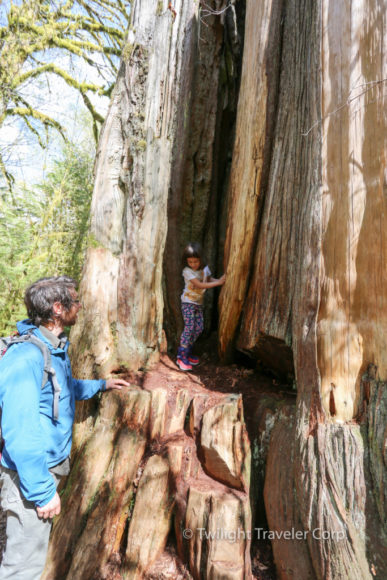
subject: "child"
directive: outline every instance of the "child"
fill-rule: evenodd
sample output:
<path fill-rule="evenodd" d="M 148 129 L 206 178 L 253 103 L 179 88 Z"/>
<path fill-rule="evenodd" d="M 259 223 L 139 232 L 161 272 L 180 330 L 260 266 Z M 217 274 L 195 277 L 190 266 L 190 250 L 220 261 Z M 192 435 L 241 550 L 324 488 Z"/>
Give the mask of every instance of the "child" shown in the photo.
<path fill-rule="evenodd" d="M 198 365 L 199 359 L 191 354 L 193 345 L 203 330 L 203 300 L 206 289 L 223 285 L 225 281 L 225 275 L 218 279 L 212 278 L 210 270 L 208 266 L 204 266 L 201 246 L 197 243 L 189 243 L 186 247 L 183 254 L 183 275 L 185 283 L 185 287 L 181 297 L 182 305 L 182 313 L 185 326 L 180 341 L 177 357 L 177 364 L 181 370 L 186 371 L 192 370 L 192 365 Z"/>

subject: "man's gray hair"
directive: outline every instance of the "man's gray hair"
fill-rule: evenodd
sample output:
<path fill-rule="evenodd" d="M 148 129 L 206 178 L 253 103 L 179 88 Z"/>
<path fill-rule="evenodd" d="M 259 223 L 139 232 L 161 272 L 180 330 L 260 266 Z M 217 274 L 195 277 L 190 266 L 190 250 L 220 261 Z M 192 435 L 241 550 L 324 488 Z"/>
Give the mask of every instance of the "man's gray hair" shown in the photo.
<path fill-rule="evenodd" d="M 38 326 L 43 322 L 53 321 L 53 306 L 55 302 L 60 302 L 66 310 L 70 309 L 73 302 L 73 298 L 71 291 L 77 289 L 77 283 L 73 278 L 66 276 L 51 277 L 41 278 L 29 286 L 26 290 L 24 300 L 27 310 L 28 316 L 32 323 Z"/>

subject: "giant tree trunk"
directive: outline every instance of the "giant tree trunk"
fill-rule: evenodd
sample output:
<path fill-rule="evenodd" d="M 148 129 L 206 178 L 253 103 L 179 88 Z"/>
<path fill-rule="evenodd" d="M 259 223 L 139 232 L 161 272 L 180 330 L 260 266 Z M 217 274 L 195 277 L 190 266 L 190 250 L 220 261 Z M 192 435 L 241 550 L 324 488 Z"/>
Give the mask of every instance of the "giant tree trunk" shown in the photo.
<path fill-rule="evenodd" d="M 165 327 L 170 345 L 179 337 L 180 251 L 190 237 L 204 243 L 213 271 L 219 264 L 224 236 L 227 279 L 220 298 L 219 350 L 228 362 L 239 349 L 297 387 L 297 406 L 280 406 L 271 414 L 258 406 L 249 419 L 249 432 L 254 444 L 255 481 L 264 482 L 251 499 L 263 496 L 279 578 L 383 578 L 386 574 L 386 394 L 386 238 L 384 234 L 385 145 L 386 11 L 376 0 L 277 0 L 247 1 L 243 61 L 239 72 L 238 32 L 243 31 L 244 2 L 209 4 L 185 1 L 136 0 L 117 84 L 98 150 L 90 242 L 81 285 L 84 310 L 72 335 L 74 370 L 78 377 L 147 369 L 158 360 Z M 166 376 L 148 374 L 128 392 L 106 394 L 100 404 L 79 406 L 73 474 L 65 489 L 63 514 L 55 525 L 45 578 L 146 578 L 172 532 L 179 556 L 194 578 L 251 578 L 249 548 L 253 521 L 250 505 L 250 449 L 240 398 L 181 387 L 179 373 L 163 358 Z M 200 535 L 219 529 L 246 531 L 233 546 L 223 538 Z M 258 418 L 266 416 L 271 429 L 263 430 Z M 241 75 L 236 123 L 234 112 Z M 191 539 L 183 536 L 186 529 L 195 530 Z M 206 305 L 207 321 L 214 303 Z"/>
<path fill-rule="evenodd" d="M 386 573 L 386 491 L 385 434 L 371 444 L 376 415 L 381 429 L 385 423 L 385 392 L 377 381 L 386 381 L 386 245 L 385 182 L 386 124 L 384 99 L 386 72 L 385 6 L 377 2 L 322 2 L 284 2 L 281 69 L 274 138 L 269 159 L 269 179 L 257 192 L 262 198 L 262 211 L 258 219 L 252 272 L 240 257 L 241 234 L 236 226 L 228 229 L 226 264 L 238 263 L 238 283 L 230 273 L 221 297 L 220 347 L 225 356 L 233 343 L 283 376 L 292 373 L 293 362 L 298 393 L 296 418 L 289 437 L 289 425 L 282 425 L 282 444 L 270 447 L 265 492 L 267 516 L 272 529 L 279 531 L 293 526 L 307 533 L 307 552 L 301 541 L 286 542 L 273 540 L 279 577 L 357 578 L 384 577 Z M 255 102 L 244 99 L 242 83 L 240 102 L 249 102 L 249 108 L 239 111 L 231 184 L 253 174 L 257 161 L 239 157 L 239 141 L 246 135 L 242 121 L 256 114 Z M 364 374 L 371 363 L 379 367 L 378 380 L 365 390 Z M 244 200 L 249 194 L 234 188 L 230 207 L 250 208 Z M 234 290 L 241 279 L 249 283 L 246 300 Z M 283 461 L 289 477 L 278 479 L 276 468 Z M 244 59 L 253 42 L 246 37 Z M 286 448 L 295 466 L 286 466 Z M 271 105 L 268 94 L 262 112 Z M 277 16 L 272 8 L 273 26 Z"/>
<path fill-rule="evenodd" d="M 177 133 L 183 133 L 183 104 L 189 103 L 190 79 L 192 72 L 191 55 L 196 43 L 197 6 L 191 2 L 182 2 L 176 5 L 176 16 L 161 2 L 143 0 L 134 3 L 127 43 L 123 52 L 123 59 L 106 121 L 101 136 L 97 154 L 95 184 L 91 212 L 91 239 L 80 289 L 84 306 L 78 325 L 72 336 L 74 350 L 78 353 L 75 368 L 87 373 L 96 372 L 104 374 L 120 367 L 138 368 L 157 361 L 162 338 L 163 302 L 161 281 L 163 253 L 167 230 L 167 204 L 173 171 L 180 172 L 179 161 L 173 153 Z M 183 149 L 186 138 L 178 144 Z"/>
<path fill-rule="evenodd" d="M 174 535 L 180 562 L 188 567 L 193 578 L 227 578 L 238 580 L 251 576 L 250 551 L 251 514 L 249 498 L 250 478 L 250 448 L 244 421 L 241 396 L 210 395 L 198 386 L 187 388 L 171 363 L 163 360 L 154 379 L 151 371 L 139 381 L 135 371 L 149 369 L 157 362 L 162 344 L 163 301 L 161 277 L 167 225 L 170 229 L 165 260 L 165 282 L 169 336 L 177 335 L 181 248 L 192 236 L 202 242 L 216 265 L 220 224 L 212 218 L 224 185 L 221 181 L 214 192 L 215 173 L 228 164 L 224 142 L 231 140 L 235 110 L 238 43 L 234 9 L 211 1 L 203 14 L 198 2 L 176 1 L 168 9 L 168 1 L 139 0 L 133 4 L 131 24 L 119 74 L 98 149 L 92 208 L 90 242 L 80 288 L 83 310 L 72 333 L 73 373 L 79 376 L 106 376 L 107 372 L 130 373 L 135 386 L 128 391 L 104 394 L 100 403 L 84 403 L 77 408 L 72 473 L 63 496 L 63 509 L 52 536 L 44 578 L 145 578 L 164 550 L 169 534 Z M 227 539 L 217 537 L 217 529 L 241 530 L 231 547 Z M 167 379 L 162 381 L 160 369 L 167 367 Z M 185 529 L 194 531 L 192 537 L 183 534 Z M 218 112 L 219 97 L 223 104 Z"/>

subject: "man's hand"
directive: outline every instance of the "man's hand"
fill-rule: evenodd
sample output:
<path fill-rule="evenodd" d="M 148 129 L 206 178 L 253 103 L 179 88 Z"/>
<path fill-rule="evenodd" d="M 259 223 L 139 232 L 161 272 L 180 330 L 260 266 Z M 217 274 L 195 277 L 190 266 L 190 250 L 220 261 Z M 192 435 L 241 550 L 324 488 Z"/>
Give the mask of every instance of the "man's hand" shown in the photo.
<path fill-rule="evenodd" d="M 45 505 L 40 507 L 36 507 L 37 514 L 39 518 L 45 519 L 49 519 L 54 517 L 54 516 L 59 514 L 61 510 L 61 501 L 59 496 L 57 492 L 56 492 L 53 498 Z"/>
<path fill-rule="evenodd" d="M 111 378 L 106 380 L 106 390 L 115 389 L 121 390 L 123 385 L 124 386 L 129 387 L 130 383 L 122 379 L 118 378 Z"/>

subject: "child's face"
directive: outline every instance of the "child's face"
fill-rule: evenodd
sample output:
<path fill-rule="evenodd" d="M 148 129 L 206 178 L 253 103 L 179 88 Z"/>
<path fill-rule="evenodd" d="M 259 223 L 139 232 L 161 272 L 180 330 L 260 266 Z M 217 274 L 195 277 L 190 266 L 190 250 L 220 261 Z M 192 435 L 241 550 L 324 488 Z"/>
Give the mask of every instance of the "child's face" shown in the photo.
<path fill-rule="evenodd" d="M 187 262 L 188 266 L 189 267 L 193 270 L 196 271 L 200 269 L 200 259 L 195 257 L 189 257 L 191 258 L 187 258 Z"/>

